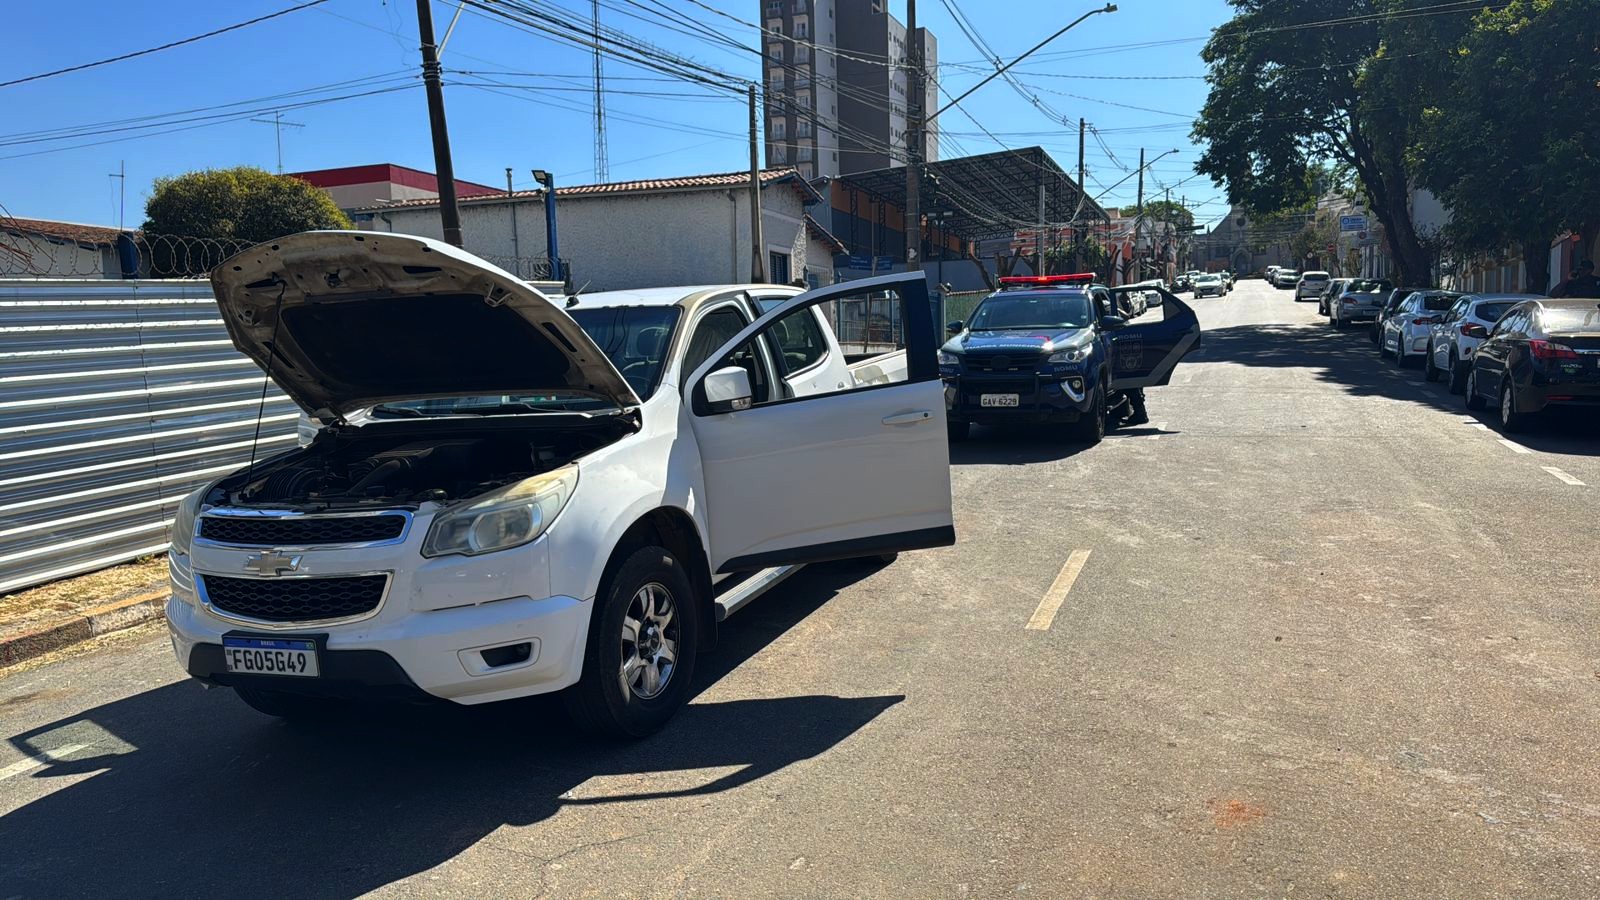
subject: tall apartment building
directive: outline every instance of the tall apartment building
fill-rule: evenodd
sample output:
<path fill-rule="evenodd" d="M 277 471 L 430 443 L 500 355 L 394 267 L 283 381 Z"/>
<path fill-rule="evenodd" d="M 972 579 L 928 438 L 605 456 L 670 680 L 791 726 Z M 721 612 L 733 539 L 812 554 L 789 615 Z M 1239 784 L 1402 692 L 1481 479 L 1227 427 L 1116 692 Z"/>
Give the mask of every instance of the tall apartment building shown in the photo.
<path fill-rule="evenodd" d="M 764 24 L 767 162 L 768 167 L 795 165 L 807 179 L 904 165 L 906 138 L 908 40 L 917 40 L 927 76 L 924 113 L 937 109 L 937 41 L 926 28 L 909 37 L 904 25 L 887 12 L 885 0 L 759 0 Z M 927 129 L 923 158 L 931 162 L 938 158 L 937 128 Z"/>

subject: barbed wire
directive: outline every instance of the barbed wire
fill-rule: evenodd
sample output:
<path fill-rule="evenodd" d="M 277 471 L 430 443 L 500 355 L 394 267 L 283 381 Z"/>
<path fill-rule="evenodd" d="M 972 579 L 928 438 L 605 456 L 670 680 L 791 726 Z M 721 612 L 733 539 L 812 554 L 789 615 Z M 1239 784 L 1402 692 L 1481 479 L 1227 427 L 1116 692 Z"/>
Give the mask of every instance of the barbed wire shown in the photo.
<path fill-rule="evenodd" d="M 88 279 L 181 279 L 204 280 L 221 262 L 255 245 L 255 241 L 147 233 L 55 222 L 38 222 L 0 216 L 0 278 L 44 279 L 59 278 Z M 533 257 L 484 256 L 486 260 L 526 280 L 551 280 L 552 269 L 549 258 Z M 563 259 L 561 270 L 570 274 L 569 264 Z"/>

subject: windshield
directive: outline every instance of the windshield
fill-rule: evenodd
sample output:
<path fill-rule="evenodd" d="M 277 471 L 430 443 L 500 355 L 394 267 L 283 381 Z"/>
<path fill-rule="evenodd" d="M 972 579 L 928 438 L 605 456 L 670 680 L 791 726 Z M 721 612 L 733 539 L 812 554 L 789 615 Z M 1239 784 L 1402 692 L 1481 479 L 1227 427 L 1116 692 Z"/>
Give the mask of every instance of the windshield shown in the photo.
<path fill-rule="evenodd" d="M 983 301 L 974 313 L 969 327 L 974 331 L 1040 328 L 1086 328 L 1091 320 L 1091 308 L 1087 294 L 1076 292 L 1054 291 L 1049 293 L 1025 294 L 1016 293 L 992 295 Z"/>
<path fill-rule="evenodd" d="M 1210 283 L 1218 282 L 1222 279 L 1219 275 L 1211 274 L 1199 276 L 1197 279 L 1198 281 Z"/>
<path fill-rule="evenodd" d="M 641 399 L 649 399 L 659 382 L 672 335 L 681 313 L 677 306 L 652 306 L 648 307 L 606 307 L 570 310 L 572 317 L 603 352 Z"/>
<path fill-rule="evenodd" d="M 1496 322 L 1515 304 L 1514 300 L 1506 302 L 1488 302 L 1478 304 L 1473 310 L 1472 314 L 1481 319 L 1491 322 Z"/>
<path fill-rule="evenodd" d="M 1311 272 L 1306 274 L 1302 277 L 1307 281 L 1325 281 L 1329 279 L 1328 273 L 1322 272 Z"/>
<path fill-rule="evenodd" d="M 1577 308 L 1544 308 L 1540 314 L 1540 323 L 1546 331 L 1551 333 L 1600 332 L 1600 304 Z"/>

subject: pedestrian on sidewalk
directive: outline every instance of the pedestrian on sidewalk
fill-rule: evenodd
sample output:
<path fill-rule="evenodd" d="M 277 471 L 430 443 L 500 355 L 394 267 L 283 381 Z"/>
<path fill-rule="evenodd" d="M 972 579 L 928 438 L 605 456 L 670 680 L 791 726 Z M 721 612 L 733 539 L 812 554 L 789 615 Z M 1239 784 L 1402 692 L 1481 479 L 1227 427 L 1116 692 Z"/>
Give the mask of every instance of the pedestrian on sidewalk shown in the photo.
<path fill-rule="evenodd" d="M 1593 260 L 1584 260 L 1579 264 L 1575 265 L 1568 280 L 1558 285 L 1551 291 L 1550 296 L 1560 298 L 1600 298 L 1600 278 L 1595 275 L 1595 264 Z"/>

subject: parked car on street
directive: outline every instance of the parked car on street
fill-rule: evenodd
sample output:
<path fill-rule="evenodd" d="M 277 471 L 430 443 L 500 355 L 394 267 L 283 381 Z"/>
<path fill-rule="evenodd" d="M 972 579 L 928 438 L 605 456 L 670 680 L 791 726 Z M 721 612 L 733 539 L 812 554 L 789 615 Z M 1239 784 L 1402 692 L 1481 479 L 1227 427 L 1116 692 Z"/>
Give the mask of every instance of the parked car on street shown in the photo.
<path fill-rule="evenodd" d="M 712 644 L 721 620 L 807 562 L 869 556 L 953 543 L 943 394 L 924 275 L 890 275 L 808 291 L 768 284 L 636 290 L 554 299 L 511 274 L 444 242 L 406 235 L 327 231 L 291 235 L 235 255 L 212 272 L 217 303 L 232 340 L 322 425 L 309 445 L 257 461 L 202 488 L 181 503 L 173 526 L 167 618 L 177 662 L 195 679 L 229 688 L 260 712 L 283 717 L 327 717 L 341 699 L 422 698 L 473 704 L 557 691 L 580 725 L 605 733 L 638 736 L 660 727 L 691 695 L 696 653 Z M 865 296 L 900 308 L 904 348 L 847 361 L 823 314 L 825 305 Z"/>
<path fill-rule="evenodd" d="M 1527 299 L 1537 299 L 1539 295 L 1515 293 L 1511 294 L 1469 294 L 1459 297 L 1442 319 L 1430 330 L 1430 341 L 1425 361 L 1425 377 L 1431 381 L 1447 375 L 1450 393 L 1463 392 L 1467 374 L 1466 364 L 1501 316 L 1514 305 Z"/>
<path fill-rule="evenodd" d="M 1373 320 L 1377 316 L 1390 285 L 1386 280 L 1362 279 L 1351 279 L 1337 298 L 1330 298 L 1328 306 L 1328 316 L 1330 324 L 1337 328 L 1343 328 L 1351 322 Z"/>
<path fill-rule="evenodd" d="M 1276 275 L 1280 268 L 1278 265 L 1269 265 L 1265 270 L 1264 278 L 1270 283 L 1275 283 Z"/>
<path fill-rule="evenodd" d="M 1299 280 L 1300 274 L 1298 270 L 1285 268 L 1281 268 L 1276 273 L 1273 280 L 1274 287 L 1283 288 L 1291 288 L 1295 287 Z"/>
<path fill-rule="evenodd" d="M 1384 319 L 1395 312 L 1401 302 L 1416 291 L 1431 289 L 1426 287 L 1393 287 L 1392 283 L 1382 280 L 1383 289 L 1372 291 L 1379 295 L 1377 315 L 1370 321 L 1369 338 L 1374 347 L 1379 347 L 1381 331 Z"/>
<path fill-rule="evenodd" d="M 1507 311 L 1472 355 L 1465 389 L 1467 409 L 1477 410 L 1494 401 L 1504 430 L 1511 433 L 1525 429 L 1536 415 L 1552 407 L 1600 408 L 1600 306 L 1594 299 L 1542 299 L 1524 300 Z"/>
<path fill-rule="evenodd" d="M 1296 302 L 1306 299 L 1317 299 L 1327 286 L 1331 279 L 1330 272 L 1315 270 L 1303 273 L 1296 285 L 1294 298 Z"/>
<path fill-rule="evenodd" d="M 1104 436 L 1109 412 L 1125 401 L 1124 392 L 1167 383 L 1179 360 L 1200 344 L 1200 325 L 1193 310 L 1168 291 L 1134 286 L 1108 288 L 1092 283 L 1092 274 L 1076 275 L 1002 277 L 1000 289 L 980 302 L 967 322 L 948 323 L 952 336 L 938 353 L 938 369 L 944 384 L 949 437 L 956 442 L 967 438 L 971 423 L 1066 424 L 1075 439 L 1093 444 Z M 1162 319 L 1132 323 L 1117 314 L 1120 293 L 1153 290 L 1160 294 Z"/>
<path fill-rule="evenodd" d="M 1340 295 L 1345 287 L 1352 279 L 1338 278 L 1329 280 L 1326 288 L 1318 295 L 1318 314 L 1324 316 L 1328 315 L 1330 301 Z"/>
<path fill-rule="evenodd" d="M 1206 273 L 1196 277 L 1193 288 L 1193 295 L 1196 300 L 1208 296 L 1223 297 L 1227 292 L 1221 275 L 1216 273 Z"/>
<path fill-rule="evenodd" d="M 1234 278 L 1233 274 L 1230 270 L 1224 269 L 1219 272 L 1222 278 L 1224 284 L 1225 290 L 1231 292 L 1234 286 Z"/>
<path fill-rule="evenodd" d="M 1396 364 L 1404 368 L 1413 357 L 1428 358 L 1433 327 L 1441 321 L 1460 296 L 1454 292 L 1442 290 L 1412 291 L 1392 312 L 1383 318 L 1380 325 L 1379 357 L 1393 353 Z"/>

